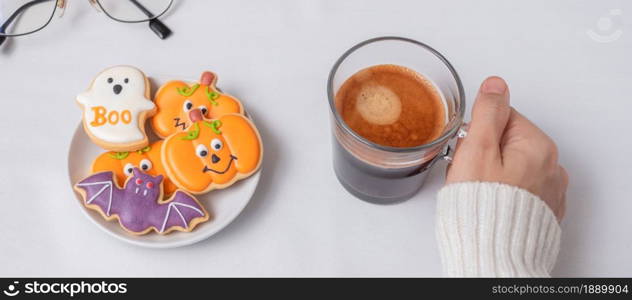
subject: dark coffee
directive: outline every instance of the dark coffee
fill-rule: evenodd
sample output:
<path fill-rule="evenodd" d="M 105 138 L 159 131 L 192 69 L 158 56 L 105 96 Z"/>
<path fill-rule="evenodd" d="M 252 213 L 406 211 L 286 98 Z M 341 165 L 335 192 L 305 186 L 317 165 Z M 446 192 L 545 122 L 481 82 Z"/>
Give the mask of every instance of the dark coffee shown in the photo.
<path fill-rule="evenodd" d="M 344 122 L 355 132 L 366 139 L 377 144 L 399 148 L 420 146 L 436 139 L 442 134 L 446 121 L 445 105 L 441 94 L 432 82 L 418 73 L 406 67 L 394 65 L 377 65 L 359 71 L 346 80 L 335 95 L 335 105 Z M 370 202 L 386 204 L 393 203 L 407 199 L 414 195 L 422 185 L 427 175 L 427 171 L 439 157 L 438 149 L 410 159 L 416 163 L 393 165 L 385 164 L 386 157 L 393 154 L 377 151 L 357 144 L 354 138 L 344 133 L 344 130 L 336 129 L 333 147 L 335 172 L 339 180 L 346 189 L 357 197 Z"/>
<path fill-rule="evenodd" d="M 399 168 L 384 168 L 370 164 L 358 158 L 342 146 L 338 140 L 334 137 L 333 142 L 333 158 L 335 173 L 338 179 L 345 189 L 355 196 L 366 201 L 378 204 L 393 204 L 407 199 L 413 196 L 421 187 L 428 173 L 426 170 L 430 168 L 440 156 L 418 165 Z"/>
<path fill-rule="evenodd" d="M 414 147 L 428 143 L 440 136 L 446 123 L 445 106 L 441 95 L 430 80 L 411 69 L 396 65 L 377 65 L 359 71 L 345 81 L 338 91 L 335 98 L 336 107 L 345 123 L 354 131 L 363 137 L 377 144 L 394 147 Z"/>

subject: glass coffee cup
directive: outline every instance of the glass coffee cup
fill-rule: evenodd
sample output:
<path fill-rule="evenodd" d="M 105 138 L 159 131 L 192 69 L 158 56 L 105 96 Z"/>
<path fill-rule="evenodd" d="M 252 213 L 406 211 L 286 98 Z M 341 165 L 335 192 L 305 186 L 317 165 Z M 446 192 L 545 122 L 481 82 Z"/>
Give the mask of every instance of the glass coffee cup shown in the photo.
<path fill-rule="evenodd" d="M 327 90 L 331 112 L 333 143 L 333 163 L 336 176 L 345 189 L 358 198 L 372 203 L 383 204 L 397 203 L 408 199 L 415 195 L 423 184 L 429 171 L 436 162 L 448 156 L 450 151 L 449 141 L 454 138 L 462 125 L 465 108 L 464 90 L 459 76 L 447 59 L 436 50 L 425 44 L 411 39 L 399 37 L 379 37 L 359 43 L 344 53 L 336 62 L 330 72 L 327 84 Z M 358 72 L 378 65 L 395 65 L 411 69 L 432 82 L 442 99 L 445 110 L 445 124 L 440 134 L 434 139 L 414 147 L 394 147 L 375 143 L 355 132 L 344 120 L 337 107 L 336 95 L 344 82 Z"/>

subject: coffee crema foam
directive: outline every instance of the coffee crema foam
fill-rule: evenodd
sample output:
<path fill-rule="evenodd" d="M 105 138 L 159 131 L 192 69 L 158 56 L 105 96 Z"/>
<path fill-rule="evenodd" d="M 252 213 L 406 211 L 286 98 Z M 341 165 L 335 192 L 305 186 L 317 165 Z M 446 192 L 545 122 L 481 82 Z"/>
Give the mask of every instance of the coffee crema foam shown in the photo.
<path fill-rule="evenodd" d="M 413 70 L 402 66 L 394 65 L 377 65 L 359 71 L 346 80 L 337 92 L 335 99 L 336 108 L 344 121 L 352 130 L 370 141 L 381 145 L 395 147 L 414 147 L 428 143 L 439 137 L 443 131 L 446 123 L 445 105 L 441 95 L 432 82 Z"/>

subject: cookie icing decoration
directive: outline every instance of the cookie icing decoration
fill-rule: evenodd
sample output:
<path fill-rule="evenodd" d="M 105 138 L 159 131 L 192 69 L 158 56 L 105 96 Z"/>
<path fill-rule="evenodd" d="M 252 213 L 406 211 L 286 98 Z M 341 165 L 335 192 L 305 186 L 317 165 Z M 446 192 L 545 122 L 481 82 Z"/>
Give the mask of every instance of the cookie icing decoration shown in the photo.
<path fill-rule="evenodd" d="M 198 123 L 194 123 L 191 130 L 188 131 L 186 135 L 181 137 L 180 139 L 185 140 L 194 140 L 198 138 L 200 130 L 199 128 L 199 124 Z"/>
<path fill-rule="evenodd" d="M 178 93 L 183 96 L 188 97 L 192 95 L 199 87 L 201 85 L 197 84 L 192 85 L 194 86 L 188 87 L 187 86 L 179 87 L 177 89 Z"/>
<path fill-rule="evenodd" d="M 116 152 L 114 153 L 108 153 L 108 156 L 114 159 L 121 160 L 122 160 L 128 157 L 129 156 L 129 152 Z"/>
<path fill-rule="evenodd" d="M 190 84 L 180 81 L 169 81 L 158 90 L 154 99 L 159 111 L 151 120 L 151 124 L 154 131 L 159 137 L 164 138 L 174 133 L 184 131 L 192 124 L 201 119 L 216 119 L 226 114 L 236 113 L 243 114 L 243 106 L 239 100 L 227 94 L 221 92 L 216 88 L 217 77 L 213 72 L 203 72 L 198 83 Z M 192 116 L 191 112 L 197 110 L 201 113 L 200 117 Z"/>
<path fill-rule="evenodd" d="M 118 219 L 120 226 L 127 231 L 133 234 L 140 235 L 148 233 L 153 230 L 161 234 L 166 234 L 174 230 L 190 232 L 199 224 L 209 219 L 209 214 L 201 204 L 192 196 L 185 192 L 177 190 L 171 198 L 162 201 L 162 186 L 163 176 L 159 175 L 155 177 L 144 173 L 137 168 L 133 168 L 132 175 L 127 181 L 122 189 L 114 178 L 114 173 L 109 171 L 96 173 L 82 180 L 75 185 L 75 190 L 82 195 L 86 207 L 98 211 L 105 219 L 110 220 Z"/>
<path fill-rule="evenodd" d="M 209 127 L 217 134 L 221 134 L 221 132 L 219 129 L 220 126 L 221 128 L 221 124 L 222 124 L 220 120 L 215 120 L 212 122 L 203 122 L 204 124 L 205 125 Z"/>
<path fill-rule="evenodd" d="M 170 196 L 177 188 L 166 175 L 166 172 L 161 160 L 161 152 L 163 140 L 154 143 L 146 147 L 136 151 L 126 152 L 106 152 L 98 156 L 93 162 L 91 166 L 91 173 L 96 173 L 105 171 L 109 171 L 114 173 L 117 184 L 122 186 L 129 176 L 131 176 L 133 168 L 138 168 L 149 175 L 156 176 L 160 175 L 165 176 L 163 187 L 165 196 Z"/>
<path fill-rule="evenodd" d="M 84 129 L 94 143 L 107 150 L 122 152 L 137 150 L 148 145 L 148 140 L 145 130 L 145 119 L 155 114 L 157 110 L 156 106 L 149 98 L 150 86 L 147 78 L 139 69 L 129 66 L 115 66 L 102 71 L 92 82 L 87 91 L 77 96 L 77 101 L 83 110 L 83 125 Z"/>
<path fill-rule="evenodd" d="M 226 188 L 238 180 L 245 178 L 257 171 L 261 164 L 263 153 L 263 146 L 258 131 L 252 122 L 245 116 L 238 114 L 227 114 L 217 120 L 205 121 L 207 120 L 197 121 L 188 132 L 182 132 L 171 135 L 164 141 L 161 152 L 165 170 L 169 178 L 181 189 L 196 194 L 204 193 L 214 189 Z"/>
<path fill-rule="evenodd" d="M 208 98 L 212 105 L 217 106 L 219 105 L 217 101 L 216 100 L 220 97 L 219 93 L 218 93 L 214 91 L 209 91 L 209 87 L 207 87 L 206 92 L 207 98 Z"/>
<path fill-rule="evenodd" d="M 140 154 L 146 153 L 152 150 L 152 147 L 151 146 L 147 146 L 141 149 L 137 150 L 137 153 Z"/>

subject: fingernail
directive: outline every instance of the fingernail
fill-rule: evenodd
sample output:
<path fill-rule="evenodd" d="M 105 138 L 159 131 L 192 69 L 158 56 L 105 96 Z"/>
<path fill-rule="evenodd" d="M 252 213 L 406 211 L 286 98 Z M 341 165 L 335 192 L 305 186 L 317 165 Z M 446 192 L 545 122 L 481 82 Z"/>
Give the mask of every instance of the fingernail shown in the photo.
<path fill-rule="evenodd" d="M 492 94 L 503 94 L 507 91 L 507 86 L 505 82 L 502 78 L 498 77 L 491 77 L 487 79 L 486 79 L 483 84 L 481 88 L 481 89 L 483 93 Z"/>

